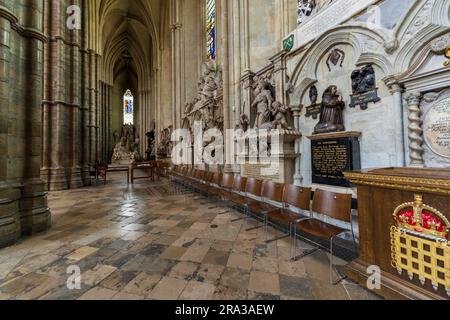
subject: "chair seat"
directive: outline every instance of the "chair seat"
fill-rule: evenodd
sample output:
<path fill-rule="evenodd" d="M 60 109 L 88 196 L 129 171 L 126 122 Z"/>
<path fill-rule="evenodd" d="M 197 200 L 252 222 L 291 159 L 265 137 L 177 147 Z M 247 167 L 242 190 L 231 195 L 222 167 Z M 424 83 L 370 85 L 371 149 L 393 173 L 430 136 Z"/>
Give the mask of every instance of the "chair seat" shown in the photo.
<path fill-rule="evenodd" d="M 309 217 L 294 212 L 290 210 L 286 209 L 279 209 L 268 213 L 268 216 L 273 220 L 280 222 L 284 222 L 289 224 L 294 223 L 300 220 L 301 219 L 306 219 Z"/>
<path fill-rule="evenodd" d="M 326 223 L 315 219 L 311 219 L 309 220 L 305 220 L 297 224 L 297 230 L 302 231 L 316 237 L 328 240 L 346 231 L 347 230 Z"/>
<path fill-rule="evenodd" d="M 243 206 L 247 206 L 249 203 L 250 199 L 244 196 L 243 196 L 236 194 L 236 195 L 228 199 L 232 202 L 238 205 Z"/>
<path fill-rule="evenodd" d="M 215 187 L 209 187 L 207 190 L 207 192 L 213 195 L 220 195 L 221 191 L 221 190 Z"/>
<path fill-rule="evenodd" d="M 267 214 L 270 212 L 278 209 L 278 207 L 262 202 L 257 201 L 250 204 L 249 205 L 249 210 L 255 213 L 266 214 Z"/>

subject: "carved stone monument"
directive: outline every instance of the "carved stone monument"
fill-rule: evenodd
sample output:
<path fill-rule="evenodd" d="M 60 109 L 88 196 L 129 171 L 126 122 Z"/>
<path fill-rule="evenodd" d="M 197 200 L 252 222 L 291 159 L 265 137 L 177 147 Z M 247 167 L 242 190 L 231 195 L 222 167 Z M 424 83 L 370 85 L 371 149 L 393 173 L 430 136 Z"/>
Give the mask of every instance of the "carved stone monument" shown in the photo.
<path fill-rule="evenodd" d="M 359 105 L 362 111 L 368 109 L 368 104 L 373 102 L 374 103 L 381 101 L 378 95 L 378 90 L 376 86 L 375 70 L 372 65 L 368 65 L 363 68 L 353 71 L 351 78 L 352 78 L 352 83 L 353 93 L 351 96 L 351 102 L 349 106 L 352 108 L 354 108 Z"/>
<path fill-rule="evenodd" d="M 318 92 L 317 88 L 314 84 L 310 89 L 309 94 L 311 105 L 307 107 L 306 108 L 306 117 L 311 117 L 316 120 L 321 111 L 321 104 L 317 103 L 318 99 Z"/>
<path fill-rule="evenodd" d="M 172 151 L 172 139 L 171 141 L 172 135 L 172 128 L 170 127 L 165 129 L 160 133 L 160 141 L 158 145 L 157 152 L 158 159 L 167 159 L 171 157 Z"/>
<path fill-rule="evenodd" d="M 314 130 L 314 134 L 319 134 L 335 132 L 340 132 L 345 131 L 343 116 L 343 112 L 345 105 L 342 96 L 338 95 L 337 86 L 332 85 L 324 92 L 323 96 L 319 122 L 316 126 Z"/>
<path fill-rule="evenodd" d="M 151 161 L 156 159 L 155 147 L 156 139 L 155 126 L 153 126 L 153 129 L 146 134 L 147 138 L 147 144 L 148 144 L 146 152 L 147 157 L 147 161 Z"/>
<path fill-rule="evenodd" d="M 246 135 L 237 139 L 238 143 L 245 145 L 250 149 L 250 143 L 256 141 L 259 153 L 245 156 L 239 156 L 241 163 L 245 162 L 241 167 L 241 174 L 245 177 L 251 177 L 266 180 L 271 180 L 283 183 L 293 183 L 293 178 L 295 174 L 295 161 L 299 155 L 295 151 L 295 141 L 301 137 L 301 133 L 293 128 L 293 116 L 290 108 L 277 100 L 275 96 L 275 88 L 271 82 L 272 73 L 267 74 L 254 77 L 253 96 L 255 97 L 251 107 L 252 115 L 242 114 L 237 127 L 247 133 Z M 279 143 L 279 148 L 272 148 L 276 138 Z M 249 130 L 250 118 L 254 119 L 252 130 Z M 262 153 L 267 150 L 267 157 Z M 264 134 L 264 138 L 260 137 Z"/>
<path fill-rule="evenodd" d="M 134 162 L 138 162 L 142 160 L 139 150 L 140 140 L 137 134 L 136 126 L 127 124 L 122 127 L 120 134 L 115 134 L 115 136 L 118 136 L 118 141 L 115 146 L 112 158 L 112 165 L 128 165 Z"/>

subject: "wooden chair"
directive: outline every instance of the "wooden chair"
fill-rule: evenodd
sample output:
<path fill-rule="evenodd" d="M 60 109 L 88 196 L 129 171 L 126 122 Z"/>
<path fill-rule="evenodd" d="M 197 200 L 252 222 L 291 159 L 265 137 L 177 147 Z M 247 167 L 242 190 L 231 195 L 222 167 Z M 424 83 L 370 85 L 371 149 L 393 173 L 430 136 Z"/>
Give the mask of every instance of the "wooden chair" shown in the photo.
<path fill-rule="evenodd" d="M 290 257 L 293 258 L 294 247 L 295 243 L 294 238 L 294 226 L 299 222 L 305 219 L 309 219 L 311 216 L 311 202 L 312 188 L 304 188 L 291 184 L 284 186 L 282 204 L 283 202 L 283 208 L 272 211 L 267 214 L 268 216 L 267 224 L 270 220 L 278 223 L 285 224 L 289 227 L 290 247 Z M 291 207 L 295 208 L 307 213 L 307 215 L 301 213 L 297 213 L 291 210 Z M 269 243 L 279 239 L 277 239 L 266 241 Z"/>
<path fill-rule="evenodd" d="M 283 198 L 284 184 L 276 183 L 272 181 L 267 181 L 263 183 L 261 201 L 254 202 L 249 204 L 248 208 L 251 213 L 261 216 L 263 221 L 264 233 L 264 237 L 266 238 L 268 226 L 268 214 L 280 208 L 276 206 L 266 202 L 269 201 L 277 202 L 281 203 Z"/>
<path fill-rule="evenodd" d="M 352 199 L 352 194 L 339 194 L 318 189 L 315 191 L 313 200 L 312 211 L 335 220 L 351 224 L 351 230 L 341 228 L 314 218 L 303 220 L 296 225 L 295 230 L 295 239 L 297 239 L 297 232 L 308 234 L 319 239 L 325 240 L 330 242 L 330 280 L 333 285 L 337 285 L 345 278 L 341 277 L 336 281 L 333 281 L 333 271 L 334 267 L 333 260 L 333 244 L 336 237 L 344 233 L 351 231 L 355 245 L 356 243 L 355 235 L 351 219 Z M 314 250 L 303 254 L 298 258 L 302 258 L 318 250 Z M 319 244 L 315 243 L 319 247 L 328 250 Z M 310 242 L 312 241 L 301 236 L 301 237 Z"/>

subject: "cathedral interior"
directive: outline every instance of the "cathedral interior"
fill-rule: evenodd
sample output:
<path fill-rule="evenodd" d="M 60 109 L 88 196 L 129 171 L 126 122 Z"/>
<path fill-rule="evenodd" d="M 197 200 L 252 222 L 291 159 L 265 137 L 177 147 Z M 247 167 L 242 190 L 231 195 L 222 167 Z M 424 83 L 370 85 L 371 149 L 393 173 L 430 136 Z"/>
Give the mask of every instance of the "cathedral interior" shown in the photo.
<path fill-rule="evenodd" d="M 450 4 L 443 0 L 0 0 L 0 300 L 450 300 Z"/>

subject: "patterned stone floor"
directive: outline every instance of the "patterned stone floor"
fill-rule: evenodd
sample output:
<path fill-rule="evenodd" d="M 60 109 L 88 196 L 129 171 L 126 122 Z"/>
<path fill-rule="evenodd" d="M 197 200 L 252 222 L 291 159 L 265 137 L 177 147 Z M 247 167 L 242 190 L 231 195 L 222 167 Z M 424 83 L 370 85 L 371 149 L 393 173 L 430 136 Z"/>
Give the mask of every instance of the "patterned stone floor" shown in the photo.
<path fill-rule="evenodd" d="M 15 246 L 0 250 L 0 300 L 13 299 L 32 299 L 61 300 L 84 299 L 92 300 L 103 299 L 127 300 L 132 299 L 194 300 L 203 299 L 237 300 L 248 299 L 377 299 L 374 295 L 356 284 L 346 281 L 336 287 L 329 284 L 329 259 L 327 254 L 320 251 L 300 261 L 292 262 L 288 260 L 288 238 L 266 245 L 261 229 L 245 231 L 256 224 L 251 221 L 231 221 L 242 216 L 234 211 L 222 215 L 224 208 L 216 208 L 194 194 L 180 194 L 178 189 L 167 181 L 156 182 L 140 181 L 130 188 L 125 185 L 121 176 L 116 176 L 107 186 L 93 187 L 49 194 L 49 202 L 53 216 L 53 227 L 47 232 L 25 239 Z M 72 265 L 81 269 L 81 289 L 70 290 L 67 285 L 70 275 L 68 271 Z M 281 234 L 270 228 L 268 238 L 274 238 Z"/>

